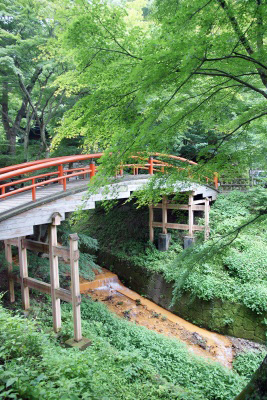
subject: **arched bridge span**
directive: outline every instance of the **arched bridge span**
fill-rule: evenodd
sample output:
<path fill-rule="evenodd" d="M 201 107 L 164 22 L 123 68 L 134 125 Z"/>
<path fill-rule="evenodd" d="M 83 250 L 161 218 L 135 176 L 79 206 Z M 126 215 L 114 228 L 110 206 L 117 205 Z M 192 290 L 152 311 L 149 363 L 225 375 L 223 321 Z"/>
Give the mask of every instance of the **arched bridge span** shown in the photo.
<path fill-rule="evenodd" d="M 141 188 L 154 173 L 166 173 L 173 168 L 184 170 L 191 165 L 197 165 L 192 161 L 180 157 L 155 153 L 149 157 L 139 154 L 130 158 L 130 162 L 120 165 L 116 177 L 116 182 L 111 184 L 109 193 L 105 195 L 101 188 L 97 194 L 91 196 L 84 202 L 84 198 L 89 184 L 97 172 L 96 160 L 100 159 L 103 153 L 52 158 L 29 162 L 0 169 L 0 240 L 33 234 L 33 226 L 52 222 L 53 213 L 60 212 L 63 221 L 66 212 L 75 211 L 81 204 L 85 210 L 95 208 L 95 202 L 108 199 L 128 198 L 132 192 Z M 216 196 L 216 189 L 218 185 L 216 176 L 205 177 L 200 175 L 196 178 L 200 182 L 183 184 L 182 180 L 178 182 L 174 191 L 190 191 L 199 194 L 214 200 Z"/>

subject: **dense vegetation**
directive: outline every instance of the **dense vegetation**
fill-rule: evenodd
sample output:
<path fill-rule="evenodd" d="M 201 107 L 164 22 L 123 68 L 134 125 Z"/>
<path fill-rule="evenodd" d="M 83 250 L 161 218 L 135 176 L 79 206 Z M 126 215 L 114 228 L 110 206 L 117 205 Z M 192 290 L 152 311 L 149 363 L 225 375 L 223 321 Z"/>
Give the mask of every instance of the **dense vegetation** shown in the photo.
<path fill-rule="evenodd" d="M 0 312 L 1 329 L 0 334 L 1 343 L 0 352 L 1 365 L 0 382 L 0 396 L 4 398 L 44 399 L 130 399 L 146 399 L 221 400 L 232 399 L 241 389 L 264 356 L 245 356 L 236 363 L 236 372 L 223 367 L 216 363 L 209 362 L 192 355 L 181 343 L 174 339 L 169 339 L 113 315 L 103 305 L 84 298 L 82 305 L 83 328 L 85 336 L 92 340 L 92 346 L 83 352 L 72 349 L 64 349 L 61 345 L 64 339 L 72 335 L 71 308 L 67 305 L 63 305 L 63 327 L 57 339 L 50 332 L 51 327 L 50 304 L 43 298 L 40 304 L 40 297 L 38 303 L 34 302 L 31 313 L 28 319 L 23 318 L 17 314 L 12 314 L 1 307 Z M 246 366 L 249 359 L 251 366 L 249 372 Z"/>

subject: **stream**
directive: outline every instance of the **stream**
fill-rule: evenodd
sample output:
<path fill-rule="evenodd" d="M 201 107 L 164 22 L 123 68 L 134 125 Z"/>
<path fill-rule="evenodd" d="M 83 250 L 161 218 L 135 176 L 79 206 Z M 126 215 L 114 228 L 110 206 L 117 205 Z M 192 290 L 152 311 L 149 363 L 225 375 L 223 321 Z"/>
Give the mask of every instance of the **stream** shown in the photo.
<path fill-rule="evenodd" d="M 81 293 L 90 295 L 93 300 L 104 302 L 110 310 L 115 313 L 120 317 L 169 337 L 175 338 L 184 343 L 191 352 L 195 354 L 220 363 L 225 366 L 231 368 L 233 360 L 236 354 L 245 350 L 252 349 L 256 349 L 262 345 L 242 339 L 234 338 L 215 333 L 199 327 L 183 319 L 124 286 L 119 280 L 117 275 L 103 268 L 101 272 L 95 272 L 95 281 L 87 281 L 80 277 L 80 289 Z"/>

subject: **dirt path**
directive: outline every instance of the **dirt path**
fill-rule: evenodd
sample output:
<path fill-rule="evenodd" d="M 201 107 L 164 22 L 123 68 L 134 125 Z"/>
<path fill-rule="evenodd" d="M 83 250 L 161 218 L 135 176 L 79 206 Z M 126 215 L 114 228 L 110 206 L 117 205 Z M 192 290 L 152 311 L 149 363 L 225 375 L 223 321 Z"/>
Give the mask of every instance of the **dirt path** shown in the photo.
<path fill-rule="evenodd" d="M 230 339 L 222 335 L 208 331 L 182 319 L 145 298 L 127 288 L 121 283 L 116 275 L 107 270 L 103 269 L 101 274 L 97 273 L 95 280 L 91 282 L 82 280 L 80 285 L 81 293 L 88 294 L 95 300 L 104 302 L 111 311 L 123 318 L 169 337 L 173 337 L 185 343 L 191 352 L 196 354 L 219 362 L 225 366 L 231 367 L 235 352 Z"/>

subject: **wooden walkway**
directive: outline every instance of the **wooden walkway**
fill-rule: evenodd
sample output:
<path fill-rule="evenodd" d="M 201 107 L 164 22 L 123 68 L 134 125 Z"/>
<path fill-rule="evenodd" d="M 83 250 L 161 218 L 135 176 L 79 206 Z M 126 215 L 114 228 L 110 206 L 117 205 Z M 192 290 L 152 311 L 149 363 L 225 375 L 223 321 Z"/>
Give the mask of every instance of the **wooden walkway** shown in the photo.
<path fill-rule="evenodd" d="M 74 179 L 68 183 L 68 191 L 64 192 L 61 184 L 57 183 L 46 185 L 48 186 L 38 187 L 36 191 L 36 199 L 37 201 L 61 193 L 63 194 L 73 190 L 82 186 L 85 188 L 89 183 L 89 179 L 86 180 Z M 27 191 L 20 194 L 13 196 L 8 197 L 5 199 L 0 201 L 0 216 L 5 213 L 18 207 L 28 204 L 32 204 L 32 207 L 34 207 L 34 203 L 32 203 L 32 196 L 31 191 Z"/>

